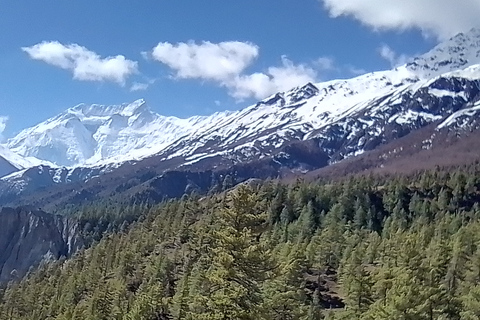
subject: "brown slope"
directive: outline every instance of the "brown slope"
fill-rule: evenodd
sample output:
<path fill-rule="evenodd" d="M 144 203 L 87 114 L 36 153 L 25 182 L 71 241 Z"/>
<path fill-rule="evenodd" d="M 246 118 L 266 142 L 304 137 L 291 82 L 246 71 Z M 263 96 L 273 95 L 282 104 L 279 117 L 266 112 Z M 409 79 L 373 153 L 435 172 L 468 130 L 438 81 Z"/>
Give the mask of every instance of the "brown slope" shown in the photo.
<path fill-rule="evenodd" d="M 354 174 L 382 174 L 411 173 L 418 171 L 431 169 L 437 167 L 452 167 L 470 164 L 476 161 L 480 161 L 480 129 L 455 131 L 446 129 L 439 131 L 435 130 L 437 125 L 435 123 L 422 128 L 378 148 L 355 157 L 350 158 L 335 164 L 309 172 L 304 177 L 309 180 L 320 178 L 336 178 Z"/>

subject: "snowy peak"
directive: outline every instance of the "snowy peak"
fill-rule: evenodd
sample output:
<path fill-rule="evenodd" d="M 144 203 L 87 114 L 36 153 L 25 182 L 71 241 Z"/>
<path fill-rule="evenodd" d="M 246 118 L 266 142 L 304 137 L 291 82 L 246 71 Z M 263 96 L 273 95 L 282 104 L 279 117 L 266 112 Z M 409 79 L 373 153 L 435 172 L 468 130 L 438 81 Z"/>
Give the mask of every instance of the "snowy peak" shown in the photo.
<path fill-rule="evenodd" d="M 90 105 L 80 104 L 34 127 L 25 129 L 7 143 L 8 147 L 13 151 L 25 157 L 36 157 L 49 161 L 58 165 L 69 166 L 84 164 L 89 159 L 95 156 L 98 148 L 98 142 L 96 138 L 106 134 L 113 135 L 130 126 L 141 126 L 152 121 L 154 117 L 143 100 L 138 100 L 132 103 L 116 106 Z"/>
<path fill-rule="evenodd" d="M 406 68 L 422 78 L 426 78 L 436 76 L 441 74 L 468 67 L 480 63 L 480 29 L 473 28 L 468 33 L 461 33 L 444 42 L 441 43 L 427 53 L 413 59 L 413 61 L 407 64 Z"/>
<path fill-rule="evenodd" d="M 252 109 L 257 109 L 262 106 L 278 106 L 276 107 L 290 106 L 301 103 L 303 101 L 305 101 L 319 94 L 319 90 L 316 86 L 311 83 L 307 83 L 306 85 L 297 87 L 285 92 L 280 92 L 273 95 L 259 102 L 255 105 L 251 107 L 245 109 L 245 110 Z"/>
<path fill-rule="evenodd" d="M 381 141 L 382 129 L 370 130 L 368 126 L 387 117 L 400 126 L 413 122 L 424 123 L 440 120 L 446 113 L 430 113 L 423 106 L 455 112 L 463 108 L 462 103 L 472 100 L 480 77 L 480 30 L 474 29 L 467 33 L 460 34 L 437 46 L 429 52 L 416 58 L 410 63 L 392 70 L 373 72 L 351 79 L 335 80 L 315 84 L 309 83 L 284 92 L 280 92 L 251 106 L 235 112 L 221 112 L 208 116 L 196 116 L 185 119 L 162 116 L 150 110 L 143 99 L 127 104 L 107 106 L 101 105 L 78 105 L 34 127 L 25 130 L 8 142 L 8 148 L 25 158 L 31 156 L 63 166 L 91 166 L 140 159 L 158 154 L 165 160 L 176 158 L 178 163 L 193 161 L 218 155 L 227 156 L 236 161 L 243 161 L 247 155 L 269 156 L 272 151 L 291 141 L 317 138 L 332 142 L 333 135 L 344 134 L 341 138 L 353 140 L 354 134 L 347 130 L 363 133 L 368 131 L 369 138 L 363 139 L 362 146 L 370 139 Z M 338 159 L 360 151 L 353 148 L 338 155 Z M 452 77 L 466 80 L 439 81 L 434 82 L 441 77 Z M 405 107 L 406 100 L 413 107 Z M 397 128 L 391 128 L 396 132 L 402 132 Z M 458 103 L 455 110 L 450 107 Z M 437 87 L 428 87 L 433 83 Z M 334 154 L 331 148 L 328 154 Z"/>
<path fill-rule="evenodd" d="M 180 119 L 173 117 L 165 117 L 152 112 L 143 99 L 129 104 L 107 106 L 101 105 L 78 105 L 69 109 L 57 116 L 49 119 L 31 128 L 25 129 L 7 143 L 8 147 L 13 151 L 25 157 L 31 156 L 46 160 L 60 166 L 71 166 L 94 165 L 141 158 L 159 152 L 163 147 L 193 130 L 195 125 L 203 122 L 206 117 L 193 117 L 189 119 Z"/>
<path fill-rule="evenodd" d="M 139 99 L 129 104 L 115 105 L 105 105 L 91 104 L 93 105 L 80 104 L 67 110 L 65 113 L 70 114 L 76 115 L 82 117 L 110 117 L 114 115 L 118 115 L 128 117 L 144 112 L 150 111 L 144 99 Z"/>
<path fill-rule="evenodd" d="M 295 104 L 300 102 L 311 98 L 319 94 L 319 90 L 316 86 L 311 83 L 308 83 L 304 86 L 295 88 L 292 90 L 286 93 L 286 99 L 285 99 L 287 104 Z"/>

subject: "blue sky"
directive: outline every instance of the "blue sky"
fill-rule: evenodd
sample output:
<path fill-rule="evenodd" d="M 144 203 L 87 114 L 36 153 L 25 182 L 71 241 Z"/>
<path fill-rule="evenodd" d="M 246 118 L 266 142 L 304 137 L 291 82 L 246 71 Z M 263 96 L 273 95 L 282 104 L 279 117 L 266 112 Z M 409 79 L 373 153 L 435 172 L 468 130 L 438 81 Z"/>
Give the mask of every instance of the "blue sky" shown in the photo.
<path fill-rule="evenodd" d="M 196 1 L 126 0 L 29 1 L 25 0 L 0 1 L 0 138 L 11 136 L 23 128 L 33 125 L 79 103 L 118 104 L 144 98 L 153 110 L 161 114 L 182 117 L 244 107 L 274 92 L 310 81 L 319 81 L 353 77 L 359 73 L 387 69 L 431 48 L 439 41 L 476 25 L 480 11 L 480 2 L 476 0 L 405 0 L 400 2 L 392 0 L 248 0 L 235 1 L 221 0 Z"/>

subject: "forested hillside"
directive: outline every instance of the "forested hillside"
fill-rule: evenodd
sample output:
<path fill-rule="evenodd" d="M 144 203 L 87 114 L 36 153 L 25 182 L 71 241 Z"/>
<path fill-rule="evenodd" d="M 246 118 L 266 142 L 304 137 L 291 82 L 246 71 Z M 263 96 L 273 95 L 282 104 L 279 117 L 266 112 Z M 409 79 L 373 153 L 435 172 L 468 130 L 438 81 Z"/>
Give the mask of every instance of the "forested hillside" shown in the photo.
<path fill-rule="evenodd" d="M 138 221 L 123 224 L 118 221 L 122 211 L 105 214 L 105 206 L 90 207 L 90 216 L 108 216 L 117 225 L 90 248 L 69 259 L 46 264 L 20 282 L 13 282 L 1 292 L 0 319 L 98 320 L 111 319 L 253 319 L 478 319 L 480 315 L 480 169 L 479 163 L 454 170 L 438 169 L 409 176 L 365 177 L 349 178 L 339 182 L 319 181 L 308 183 L 300 181 L 286 186 L 274 181 L 247 183 L 227 192 L 201 197 L 192 195 L 151 207 L 142 207 Z M 95 230 L 97 222 L 93 219 L 84 228 Z"/>

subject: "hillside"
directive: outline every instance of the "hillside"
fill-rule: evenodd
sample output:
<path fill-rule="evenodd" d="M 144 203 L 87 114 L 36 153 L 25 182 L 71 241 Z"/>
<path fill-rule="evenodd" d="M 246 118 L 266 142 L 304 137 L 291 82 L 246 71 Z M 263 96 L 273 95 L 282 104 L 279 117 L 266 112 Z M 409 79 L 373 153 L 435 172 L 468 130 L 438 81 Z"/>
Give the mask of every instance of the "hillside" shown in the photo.
<path fill-rule="evenodd" d="M 478 266 L 480 168 L 476 165 L 452 171 L 431 171 L 411 176 L 398 176 L 385 180 L 369 177 L 355 178 L 332 184 L 298 182 L 289 186 L 271 182 L 251 182 L 228 192 L 204 198 L 186 197 L 180 201 L 170 201 L 143 211 L 140 221 L 129 228 L 105 237 L 95 246 L 68 260 L 46 265 L 17 284 L 12 284 L 5 290 L 0 306 L 0 317 L 13 320 L 51 317 L 65 319 L 212 319 L 216 317 L 235 319 L 399 319 L 406 315 L 411 319 L 441 319 L 448 316 L 457 319 L 474 319 L 478 314 Z"/>

